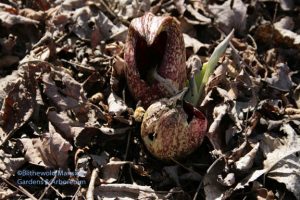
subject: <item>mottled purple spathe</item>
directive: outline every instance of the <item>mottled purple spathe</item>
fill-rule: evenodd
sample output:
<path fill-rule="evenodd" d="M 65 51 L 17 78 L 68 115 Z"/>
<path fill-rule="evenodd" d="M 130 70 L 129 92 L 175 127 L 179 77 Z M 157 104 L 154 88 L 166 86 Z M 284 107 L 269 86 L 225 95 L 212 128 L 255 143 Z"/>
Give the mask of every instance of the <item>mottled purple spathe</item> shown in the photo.
<path fill-rule="evenodd" d="M 167 160 L 181 158 L 191 153 L 200 146 L 204 138 L 207 128 L 207 120 L 203 113 L 191 105 L 186 103 L 184 106 L 171 106 L 168 99 L 162 99 L 150 105 L 145 113 L 141 127 L 141 136 L 149 152 L 156 157 L 163 160 Z"/>
<path fill-rule="evenodd" d="M 159 75 L 166 79 L 170 80 L 174 88 L 181 90 L 184 86 L 187 79 L 185 62 L 186 58 L 183 37 L 179 26 L 175 19 L 169 16 L 155 16 L 151 13 L 146 13 L 145 15 L 139 18 L 133 19 L 129 27 L 125 48 L 124 57 L 127 64 L 125 71 L 126 80 L 130 91 L 135 100 L 137 101 L 141 100 L 142 104 L 147 107 L 154 101 L 164 97 L 170 97 L 171 95 L 162 85 L 155 80 L 149 81 L 145 79 L 150 68 L 156 68 Z"/>

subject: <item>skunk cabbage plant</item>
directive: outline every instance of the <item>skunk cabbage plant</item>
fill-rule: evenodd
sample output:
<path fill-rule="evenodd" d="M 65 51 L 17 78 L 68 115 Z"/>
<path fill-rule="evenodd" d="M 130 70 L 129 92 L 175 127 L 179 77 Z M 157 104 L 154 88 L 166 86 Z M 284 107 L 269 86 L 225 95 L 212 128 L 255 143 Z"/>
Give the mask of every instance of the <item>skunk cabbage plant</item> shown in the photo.
<path fill-rule="evenodd" d="M 192 152 L 200 146 L 207 130 L 207 120 L 204 114 L 197 109 L 203 89 L 210 75 L 217 65 L 219 59 L 225 51 L 231 38 L 233 35 L 233 31 L 218 45 L 208 61 L 204 63 L 202 69 L 188 80 L 186 66 L 185 62 L 186 58 L 183 37 L 180 28 L 175 19 L 171 17 L 155 16 L 151 13 L 147 13 L 139 18 L 133 19 L 129 27 L 126 43 L 124 57 L 127 64 L 125 74 L 129 90 L 136 101 L 140 100 L 144 106 L 148 107 L 144 114 L 141 126 L 141 136 L 147 149 L 156 157 L 163 160 L 167 160 L 181 158 Z M 191 86 L 186 89 L 186 85 Z"/>
<path fill-rule="evenodd" d="M 185 86 L 187 75 L 185 63 L 186 59 L 185 52 L 185 48 L 182 34 L 179 25 L 174 18 L 169 16 L 165 17 L 161 16 L 155 16 L 151 13 L 146 13 L 145 15 L 139 18 L 133 19 L 129 27 L 125 47 L 124 58 L 127 64 L 125 71 L 125 75 L 128 87 L 133 97 L 137 101 L 141 101 L 142 105 L 147 107 L 154 101 L 164 97 L 170 97 L 179 91 Z"/>

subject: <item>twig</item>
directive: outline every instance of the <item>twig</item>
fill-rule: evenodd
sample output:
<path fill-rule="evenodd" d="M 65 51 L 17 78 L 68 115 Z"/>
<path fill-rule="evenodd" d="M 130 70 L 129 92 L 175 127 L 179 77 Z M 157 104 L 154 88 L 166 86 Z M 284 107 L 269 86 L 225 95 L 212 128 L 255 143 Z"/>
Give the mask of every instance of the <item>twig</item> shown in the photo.
<path fill-rule="evenodd" d="M 77 190 L 73 196 L 71 200 L 74 200 L 79 192 L 81 188 L 80 184 Z"/>
<path fill-rule="evenodd" d="M 36 198 L 24 188 L 21 186 L 17 187 L 23 192 L 23 194 L 27 195 L 30 199 L 35 200 L 39 200 Z"/>
<path fill-rule="evenodd" d="M 87 200 L 94 200 L 94 191 L 96 178 L 98 177 L 99 170 L 100 169 L 96 168 L 92 171 L 92 173 L 90 181 L 88 188 L 87 194 L 86 197 Z"/>
<path fill-rule="evenodd" d="M 1 177 L 0 177 L 3 181 L 12 187 L 16 189 L 21 192 L 28 197 L 33 200 L 39 200 L 37 199 L 30 193 L 24 188 L 21 186 L 16 187 L 18 186 L 16 186 L 12 183 L 5 179 Z"/>
<path fill-rule="evenodd" d="M 40 197 L 39 196 L 39 200 L 42 200 L 44 196 L 49 189 L 52 185 L 54 181 L 56 178 L 56 176 L 54 176 L 50 183 L 47 183 L 41 176 L 40 179 L 42 180 L 46 183 L 49 185 L 44 189 L 44 190 Z"/>

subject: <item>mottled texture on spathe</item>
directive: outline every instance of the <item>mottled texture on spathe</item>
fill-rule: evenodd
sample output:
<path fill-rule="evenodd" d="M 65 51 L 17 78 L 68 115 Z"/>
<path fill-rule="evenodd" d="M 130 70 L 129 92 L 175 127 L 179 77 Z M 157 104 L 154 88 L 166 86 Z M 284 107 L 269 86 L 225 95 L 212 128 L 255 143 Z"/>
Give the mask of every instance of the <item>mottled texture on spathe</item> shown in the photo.
<path fill-rule="evenodd" d="M 184 86 L 187 79 L 186 68 L 185 62 L 186 58 L 183 37 L 179 26 L 173 17 L 155 16 L 151 13 L 146 13 L 145 15 L 139 18 L 133 19 L 129 27 L 125 48 L 124 57 L 127 64 L 125 71 L 126 78 L 128 87 L 132 95 L 136 101 L 141 101 L 143 105 L 147 107 L 154 101 L 164 97 L 170 97 L 172 94 L 160 83 L 150 76 L 154 69 L 162 78 L 169 80 L 174 88 L 181 90 Z"/>
<path fill-rule="evenodd" d="M 207 121 L 204 115 L 198 110 L 185 102 L 183 106 L 170 105 L 168 99 L 161 99 L 150 106 L 147 110 L 144 116 L 141 128 L 141 135 L 148 150 L 156 157 L 160 159 L 167 160 L 174 158 L 179 158 L 187 155 L 195 150 L 202 142 L 206 132 L 207 126 Z"/>

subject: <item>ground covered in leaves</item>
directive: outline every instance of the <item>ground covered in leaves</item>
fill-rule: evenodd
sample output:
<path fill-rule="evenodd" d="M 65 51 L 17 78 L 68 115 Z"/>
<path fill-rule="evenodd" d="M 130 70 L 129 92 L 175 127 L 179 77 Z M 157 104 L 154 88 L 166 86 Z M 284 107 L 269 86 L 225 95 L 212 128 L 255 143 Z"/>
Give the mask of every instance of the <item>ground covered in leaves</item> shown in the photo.
<path fill-rule="evenodd" d="M 32 1 L 2 0 L 0 6 L 0 199 L 52 199 L 56 197 L 71 199 L 97 198 L 168 199 L 300 199 L 300 73 L 300 5 L 298 0 L 220 0 L 198 1 L 168 0 L 111 0 L 86 1 L 82 0 L 36 0 Z M 205 89 L 205 96 L 199 107 L 206 115 L 209 121 L 207 136 L 202 145 L 192 154 L 182 159 L 167 162 L 156 159 L 146 150 L 140 137 L 140 123 L 133 118 L 137 103 L 132 100 L 122 76 L 124 45 L 128 27 L 132 19 L 143 15 L 147 10 L 157 15 L 171 15 L 177 19 L 182 29 L 188 58 L 197 54 L 204 63 L 219 42 L 234 28 L 235 35 Z"/>

